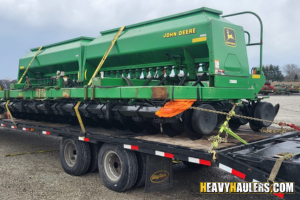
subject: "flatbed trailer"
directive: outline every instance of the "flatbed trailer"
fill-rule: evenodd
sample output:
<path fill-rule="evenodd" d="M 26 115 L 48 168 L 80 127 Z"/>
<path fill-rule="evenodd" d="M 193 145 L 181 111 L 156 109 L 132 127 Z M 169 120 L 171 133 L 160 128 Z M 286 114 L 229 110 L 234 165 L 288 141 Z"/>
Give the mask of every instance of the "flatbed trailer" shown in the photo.
<path fill-rule="evenodd" d="M 207 152 L 211 144 L 207 139 L 210 135 L 198 140 L 193 141 L 183 135 L 183 136 L 171 138 L 164 134 L 150 135 L 144 132 L 138 134 L 130 132 L 86 127 L 86 133 L 82 132 L 79 126 L 72 126 L 68 124 L 47 123 L 47 122 L 23 120 L 15 120 L 16 125 L 9 119 L 2 119 L 0 122 L 2 130 L 23 131 L 28 131 L 37 134 L 63 137 L 65 139 L 70 139 L 87 145 L 98 144 L 96 149 L 91 148 L 91 165 L 99 162 L 97 157 L 99 149 L 103 144 L 110 145 L 114 145 L 118 148 L 128 152 L 142 153 L 146 159 L 142 163 L 138 161 L 139 175 L 136 181 L 145 182 L 145 191 L 157 191 L 171 188 L 173 184 L 172 161 L 177 160 L 183 161 L 187 166 L 203 165 L 217 167 L 226 171 L 248 182 L 267 182 L 274 165 L 277 159 L 276 155 L 284 152 L 293 153 L 299 153 L 300 132 L 290 132 L 278 135 L 270 133 L 260 133 L 254 132 L 246 125 L 235 132 L 249 144 L 247 145 L 242 144 L 230 135 L 227 143 L 220 143 L 216 151 L 216 160 L 213 159 L 213 154 Z M 295 182 L 295 194 L 284 194 L 280 193 L 275 195 L 285 199 L 300 199 L 300 177 L 298 173 L 300 170 L 300 158 L 295 156 L 290 160 L 283 161 L 275 180 L 279 182 Z M 60 160 L 64 159 L 62 147 L 60 149 Z M 68 173 L 74 175 L 79 175 L 66 170 L 63 165 L 64 170 Z M 135 183 L 134 186 L 138 186 L 143 185 L 143 183 Z M 216 129 L 211 135 L 215 135 L 217 131 Z M 78 156 L 76 162 L 81 161 Z M 139 171 L 143 168 L 143 172 Z M 125 190 L 130 188 L 122 188 Z"/>

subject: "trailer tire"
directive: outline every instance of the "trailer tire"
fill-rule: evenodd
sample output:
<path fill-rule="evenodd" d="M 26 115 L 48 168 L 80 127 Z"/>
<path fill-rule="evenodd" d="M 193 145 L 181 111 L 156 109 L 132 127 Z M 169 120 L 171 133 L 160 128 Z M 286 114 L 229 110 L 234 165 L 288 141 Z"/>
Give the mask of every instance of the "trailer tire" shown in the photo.
<path fill-rule="evenodd" d="M 97 171 L 98 169 L 98 156 L 99 148 L 99 144 L 89 143 L 91 154 L 91 160 L 89 168 L 87 172 L 91 172 L 92 173 Z"/>
<path fill-rule="evenodd" d="M 103 144 L 99 152 L 98 159 L 98 163 L 99 173 L 101 178 L 104 185 L 111 190 L 118 192 L 122 192 L 129 189 L 133 187 L 136 182 L 138 175 L 138 163 L 136 155 L 133 151 L 126 150 L 115 145 L 109 144 Z"/>
<path fill-rule="evenodd" d="M 134 185 L 134 187 L 140 187 L 145 185 L 146 173 L 146 154 L 139 152 L 135 152 L 136 154 L 137 159 L 138 163 L 138 174 L 137 179 Z"/>
<path fill-rule="evenodd" d="M 62 166 L 65 172 L 71 175 L 73 175 L 78 176 L 86 173 L 89 168 L 91 159 L 91 155 L 90 148 L 88 143 L 72 139 L 73 138 L 63 138 L 61 141 L 59 154 Z"/>

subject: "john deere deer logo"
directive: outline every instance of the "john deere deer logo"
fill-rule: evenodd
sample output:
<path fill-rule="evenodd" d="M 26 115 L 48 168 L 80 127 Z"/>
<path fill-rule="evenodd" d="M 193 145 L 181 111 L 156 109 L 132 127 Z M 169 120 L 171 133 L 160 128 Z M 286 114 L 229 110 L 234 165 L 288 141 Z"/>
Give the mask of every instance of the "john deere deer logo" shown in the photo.
<path fill-rule="evenodd" d="M 235 31 L 232 29 L 228 28 L 224 28 L 224 34 L 225 40 L 225 44 L 229 46 L 234 47 L 236 46 L 236 40 Z"/>

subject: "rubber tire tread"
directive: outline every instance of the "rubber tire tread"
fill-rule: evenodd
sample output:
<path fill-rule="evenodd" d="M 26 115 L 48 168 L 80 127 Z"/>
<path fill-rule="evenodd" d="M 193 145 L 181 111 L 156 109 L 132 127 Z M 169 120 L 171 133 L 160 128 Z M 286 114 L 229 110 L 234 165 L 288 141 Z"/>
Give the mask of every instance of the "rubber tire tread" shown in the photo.
<path fill-rule="evenodd" d="M 245 106 L 241 108 L 235 113 L 239 115 L 247 116 L 249 115 L 249 111 L 247 107 L 244 105 Z M 248 119 L 240 118 L 234 118 L 236 119 L 238 124 L 242 125 L 246 125 L 249 121 Z"/>
<path fill-rule="evenodd" d="M 226 115 L 218 114 L 217 123 L 216 127 L 219 128 L 220 128 L 223 123 L 224 123 L 226 119 Z"/>
<path fill-rule="evenodd" d="M 61 162 L 62 166 L 65 172 L 71 175 L 78 176 L 86 173 L 87 172 L 90 165 L 91 158 L 91 154 L 89 144 L 85 142 L 72 139 L 73 138 L 64 138 L 61 140 L 60 147 L 59 155 Z M 77 155 L 77 160 L 76 164 L 72 167 L 69 166 L 66 162 L 64 156 L 64 148 L 67 142 L 71 142 L 70 141 L 74 143 L 72 144 L 75 144 Z"/>
<path fill-rule="evenodd" d="M 194 128 L 193 130 L 192 122 L 192 118 L 194 110 L 188 110 L 185 114 L 184 121 L 184 125 L 185 131 L 187 135 L 191 140 L 195 140 L 199 139 L 203 137 L 203 134 L 195 132 Z"/>
<path fill-rule="evenodd" d="M 275 111 L 274 107 L 271 103 L 267 102 L 260 102 L 256 107 L 254 112 L 254 116 L 255 118 L 264 119 L 268 120 L 273 121 L 275 117 Z M 257 122 L 255 124 L 262 127 L 268 127 L 273 123 L 269 122 L 255 121 Z M 267 117 L 264 115 L 263 111 L 271 111 L 269 112 Z"/>
<path fill-rule="evenodd" d="M 97 171 L 98 169 L 98 154 L 100 146 L 99 144 L 89 143 L 91 154 L 91 160 L 90 165 L 87 172 L 88 172 L 92 173 Z"/>
<path fill-rule="evenodd" d="M 203 111 L 199 110 L 194 110 L 192 117 L 192 125 L 194 130 L 198 133 L 206 135 L 211 133 L 216 128 L 218 119 L 218 115 L 214 113 L 210 112 Z M 198 119 L 203 118 L 203 116 L 206 116 L 209 115 L 209 126 L 210 124 L 213 128 L 206 130 L 204 130 L 205 123 L 202 127 L 200 120 Z M 196 107 L 207 109 L 214 111 L 215 111 L 215 109 L 212 105 L 208 104 L 202 104 Z"/>
<path fill-rule="evenodd" d="M 229 128 L 232 130 L 236 130 L 240 128 L 239 127 L 242 125 L 240 124 L 239 124 L 237 120 L 230 120 L 228 126 L 229 124 Z"/>
<path fill-rule="evenodd" d="M 145 185 L 146 175 L 146 154 L 144 153 L 139 152 L 135 152 L 136 154 L 137 159 L 138 163 L 138 174 L 137 179 L 134 185 L 134 187 L 140 187 Z"/>
<path fill-rule="evenodd" d="M 137 158 L 135 152 L 127 150 L 126 150 L 115 145 L 109 144 L 108 145 L 107 143 L 102 145 L 99 152 L 98 159 L 98 165 L 100 177 L 101 178 L 104 185 L 109 189 L 118 192 L 122 192 L 132 188 L 134 185 L 137 179 L 138 175 L 138 163 Z M 118 182 L 111 181 L 107 176 L 105 172 L 104 163 L 105 153 L 110 150 L 114 151 L 117 154 L 121 161 L 122 165 L 122 173 L 121 177 L 116 181 Z"/>
<path fill-rule="evenodd" d="M 276 104 L 274 107 L 275 113 L 275 117 L 276 117 L 280 108 L 280 104 Z"/>
<path fill-rule="evenodd" d="M 249 125 L 252 130 L 256 132 L 260 132 L 258 131 L 263 127 L 261 127 L 257 125 L 256 124 L 254 120 L 249 120 Z M 254 117 L 254 114 L 257 104 L 253 104 L 251 107 L 249 114 L 250 117 Z"/>

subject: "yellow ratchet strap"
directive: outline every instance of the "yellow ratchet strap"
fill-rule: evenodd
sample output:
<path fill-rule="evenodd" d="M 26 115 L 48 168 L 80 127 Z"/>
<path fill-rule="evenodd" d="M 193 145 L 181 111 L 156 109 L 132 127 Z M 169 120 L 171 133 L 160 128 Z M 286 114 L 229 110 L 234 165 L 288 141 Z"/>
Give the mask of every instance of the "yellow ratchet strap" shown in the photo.
<path fill-rule="evenodd" d="M 27 67 L 23 74 L 21 78 L 19 79 L 18 83 L 19 85 L 26 74 L 30 66 L 36 57 L 38 53 L 39 53 L 43 46 L 41 46 L 36 53 Z"/>
<path fill-rule="evenodd" d="M 121 27 L 115 36 L 106 52 L 102 58 L 99 64 L 90 80 L 88 84 L 89 85 L 91 85 L 92 81 L 92 80 L 97 74 L 100 70 L 106 59 L 108 55 L 115 43 L 118 38 L 124 29 L 126 27 L 124 26 L 122 27 Z"/>
<path fill-rule="evenodd" d="M 7 111 L 12 121 L 16 127 L 17 127 L 17 126 L 11 113 L 8 107 L 8 103 L 11 101 L 9 100 L 8 99 L 5 105 Z"/>
<path fill-rule="evenodd" d="M 6 154 L 5 157 L 15 156 L 20 155 L 33 154 L 42 153 L 49 152 L 60 151 L 58 149 L 55 149 L 51 150 L 45 150 L 33 152 L 18 153 L 12 154 Z"/>
<path fill-rule="evenodd" d="M 81 127 L 82 132 L 85 133 L 86 133 L 86 132 L 82 119 L 78 110 L 79 104 L 80 106 L 81 101 L 78 101 L 78 102 L 74 108 L 76 115 L 78 119 L 79 123 Z"/>

